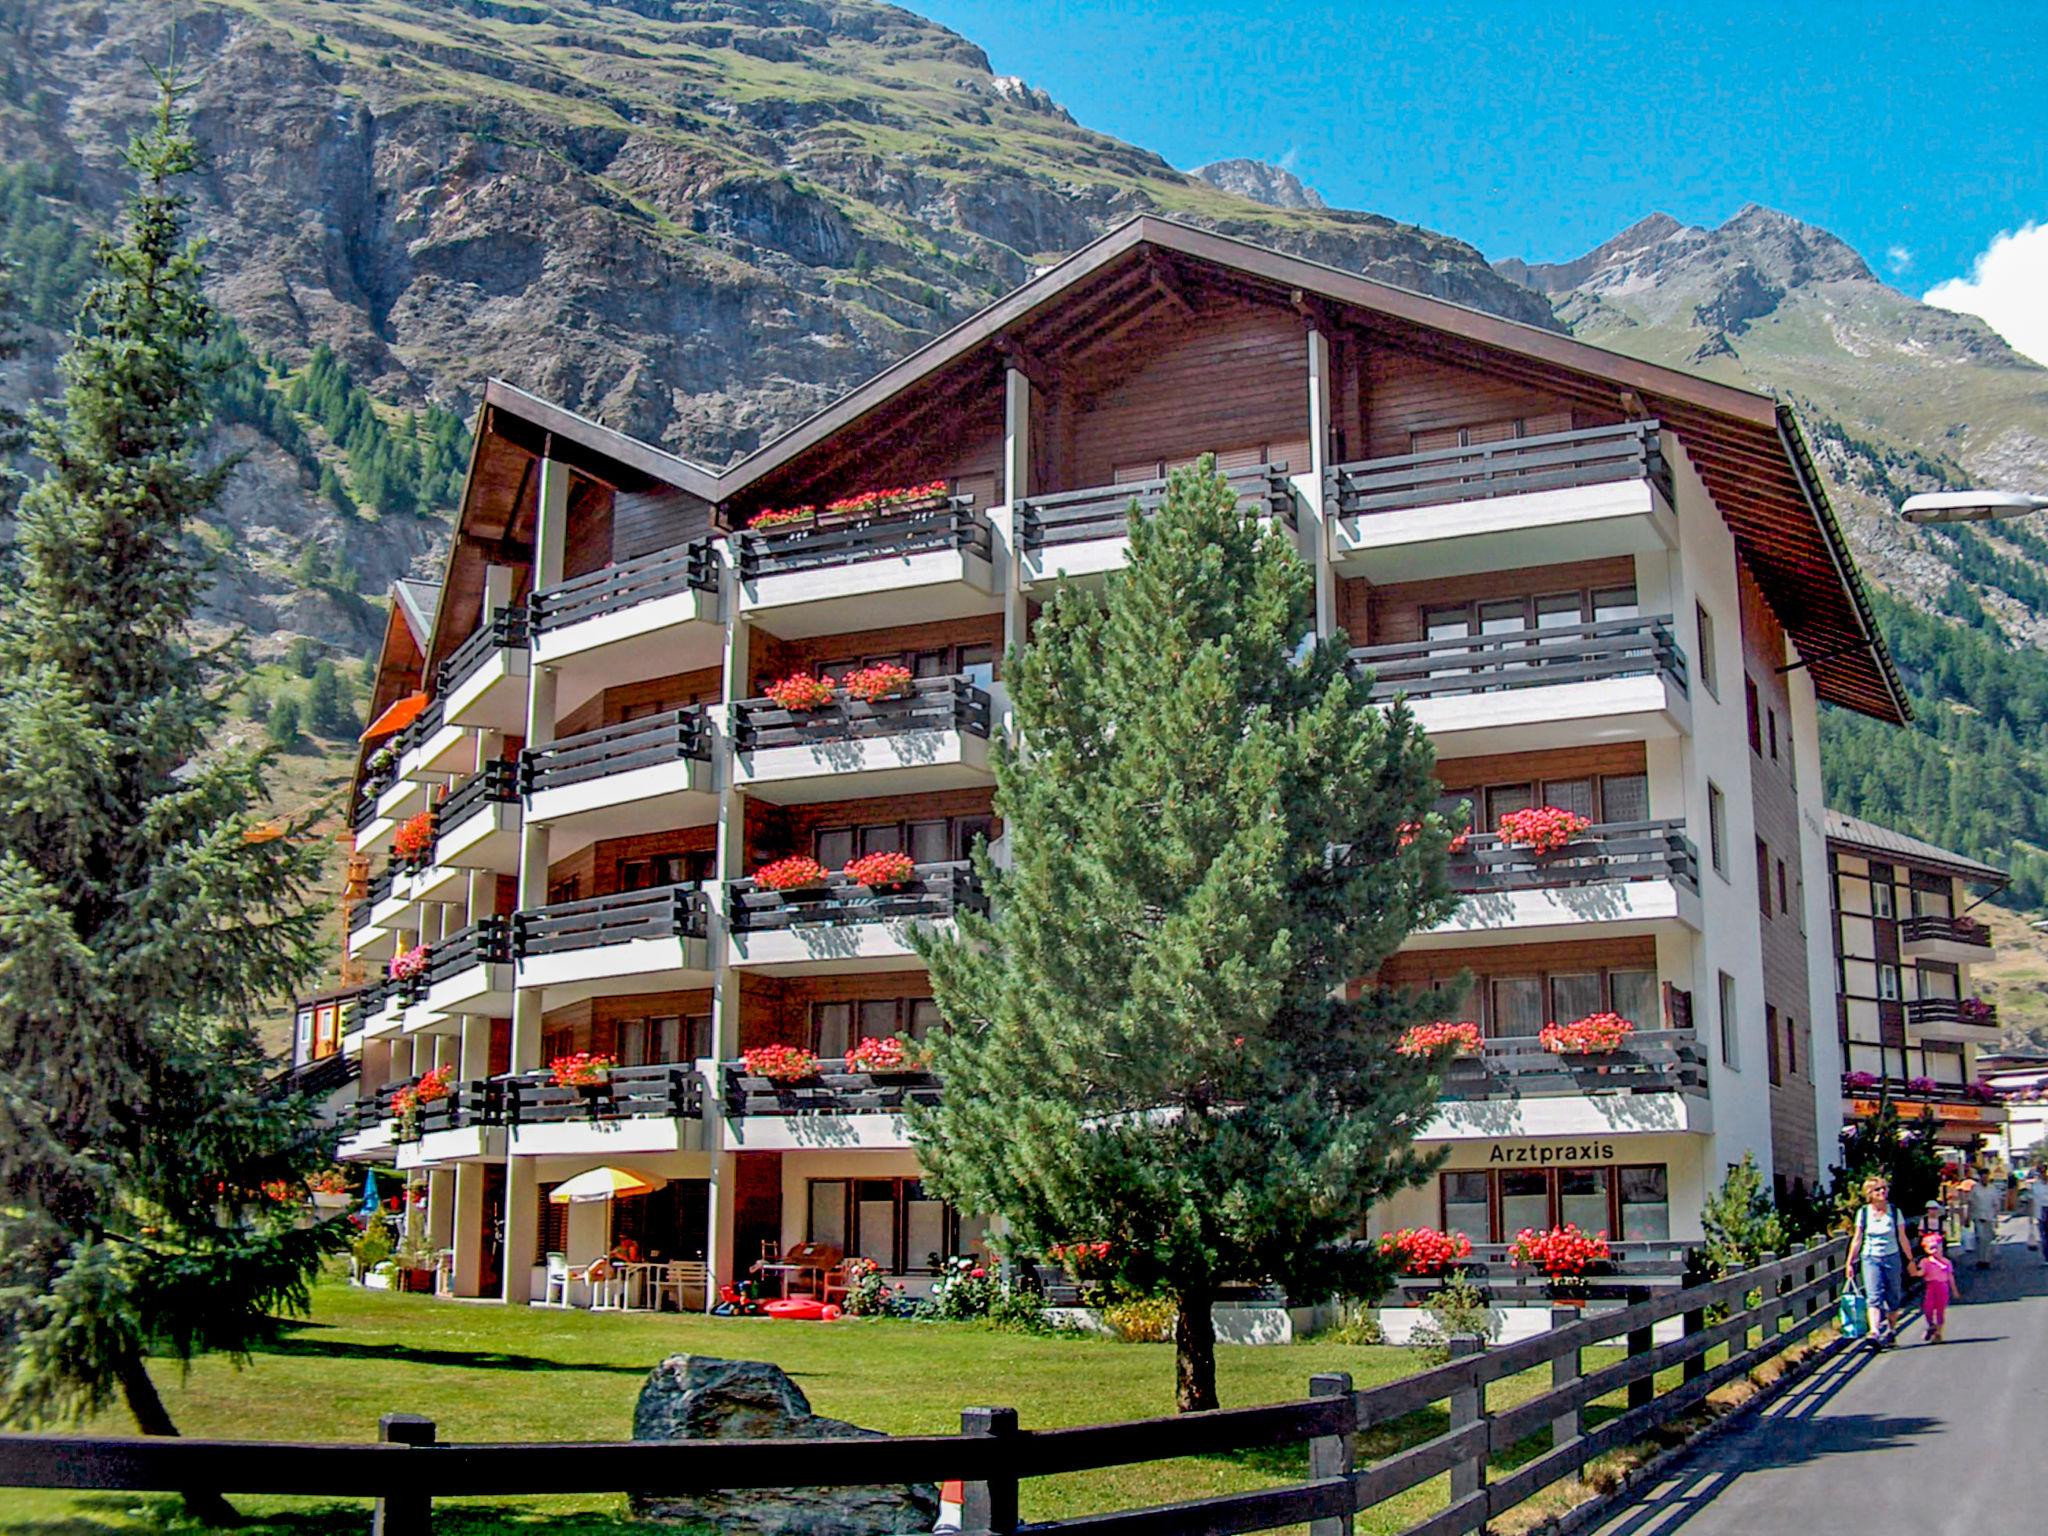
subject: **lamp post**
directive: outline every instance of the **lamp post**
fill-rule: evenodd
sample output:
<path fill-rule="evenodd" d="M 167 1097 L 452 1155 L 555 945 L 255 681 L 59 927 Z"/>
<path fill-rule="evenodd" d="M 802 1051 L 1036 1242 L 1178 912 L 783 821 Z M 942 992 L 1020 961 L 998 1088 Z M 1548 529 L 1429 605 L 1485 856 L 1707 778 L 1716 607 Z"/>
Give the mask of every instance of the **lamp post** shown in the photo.
<path fill-rule="evenodd" d="M 1973 489 L 1919 494 L 1909 497 L 1900 510 L 1906 521 L 1921 525 L 1988 521 L 2015 518 L 2048 508 L 2048 498 L 2022 493 Z"/>

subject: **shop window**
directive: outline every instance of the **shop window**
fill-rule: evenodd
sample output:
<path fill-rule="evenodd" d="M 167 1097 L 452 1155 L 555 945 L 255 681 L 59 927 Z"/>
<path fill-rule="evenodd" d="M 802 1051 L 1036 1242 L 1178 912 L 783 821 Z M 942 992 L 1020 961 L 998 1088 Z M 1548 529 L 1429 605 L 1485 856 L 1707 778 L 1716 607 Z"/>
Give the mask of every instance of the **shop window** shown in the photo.
<path fill-rule="evenodd" d="M 1665 1241 L 1670 1237 L 1668 1170 L 1663 1164 L 1618 1168 L 1620 1204 L 1620 1239 L 1628 1242 Z"/>
<path fill-rule="evenodd" d="M 1505 1171 L 1500 1174 L 1500 1225 L 1506 1241 L 1525 1228 L 1544 1229 L 1552 1225 L 1550 1201 L 1549 1176 L 1545 1171 Z"/>
<path fill-rule="evenodd" d="M 1461 1233 L 1477 1245 L 1492 1241 L 1489 1197 L 1489 1174 L 1483 1172 L 1451 1172 L 1440 1175 L 1443 1226 L 1445 1231 Z"/>

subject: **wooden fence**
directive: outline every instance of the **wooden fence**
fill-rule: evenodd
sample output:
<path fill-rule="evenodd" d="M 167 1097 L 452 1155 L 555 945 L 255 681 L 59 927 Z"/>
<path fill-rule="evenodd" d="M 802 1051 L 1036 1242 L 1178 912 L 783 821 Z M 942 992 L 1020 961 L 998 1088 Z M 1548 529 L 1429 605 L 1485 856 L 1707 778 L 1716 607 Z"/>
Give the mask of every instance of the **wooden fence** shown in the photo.
<path fill-rule="evenodd" d="M 376 1498 L 378 1536 L 414 1536 L 429 1529 L 434 1498 L 632 1491 L 672 1494 L 738 1489 L 893 1484 L 960 1478 L 968 1484 L 962 1531 L 1000 1536 L 1022 1531 L 1080 1536 L 1222 1536 L 1308 1523 L 1314 1536 L 1349 1536 L 1355 1516 L 1448 1473 L 1445 1503 L 1407 1528 L 1406 1536 L 1461 1536 L 1608 1453 L 1699 1407 L 1710 1392 L 1803 1340 L 1833 1316 L 1847 1240 L 1840 1237 L 1720 1280 L 1575 1321 L 1523 1342 L 1488 1349 L 1475 1337 L 1453 1337 L 1448 1363 L 1363 1391 L 1343 1375 L 1314 1376 L 1304 1401 L 1075 1428 L 1024 1430 L 1010 1408 L 967 1410 L 959 1433 L 868 1440 L 439 1444 L 430 1419 L 387 1414 L 375 1445 L 0 1435 L 0 1486 Z M 1030 1478 L 1291 1445 L 1307 1447 L 1307 1478 L 1273 1488 L 1026 1525 L 1019 1518 L 1019 1483 Z M 1442 1404 L 1448 1408 L 1446 1427 L 1377 1459 L 1360 1462 L 1359 1438 Z M 1548 1364 L 1549 1388 L 1516 1403 L 1489 1404 L 1488 1387 Z M 1586 1411 L 1598 1400 L 1622 1392 L 1626 1407 L 1595 1425 Z M 1621 1341 L 1624 1353 L 1611 1363 L 1589 1364 L 1585 1350 Z M 1658 1345 L 1656 1325 L 1677 1319 L 1681 1335 Z M 1489 1463 L 1512 1450 L 1528 1458 L 1502 1471 Z M 1657 1375 L 1676 1368 L 1680 1378 L 1660 1392 Z"/>

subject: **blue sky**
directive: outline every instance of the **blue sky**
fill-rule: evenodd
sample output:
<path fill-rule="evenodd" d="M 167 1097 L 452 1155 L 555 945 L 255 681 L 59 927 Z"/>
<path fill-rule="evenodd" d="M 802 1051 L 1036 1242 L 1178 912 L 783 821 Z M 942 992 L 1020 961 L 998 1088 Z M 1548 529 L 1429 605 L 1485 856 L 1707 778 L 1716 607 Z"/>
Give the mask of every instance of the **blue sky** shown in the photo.
<path fill-rule="evenodd" d="M 1642 4 L 1321 4 L 1116 4 L 1106 0 L 911 0 L 912 6 L 983 45 L 996 67 L 1047 90 L 1085 124 L 1157 151 L 1181 168 L 1236 154 L 1285 163 L 1334 205 L 1367 209 L 1459 235 L 1491 256 L 1557 260 L 1580 254 L 1652 210 L 1711 225 L 1752 199 L 1824 226 L 1850 242 L 1882 273 L 1913 293 L 1969 272 L 1998 235 L 2048 220 L 2048 99 L 2040 64 L 2048 54 L 2048 4 L 1696 4 L 1655 10 Z"/>

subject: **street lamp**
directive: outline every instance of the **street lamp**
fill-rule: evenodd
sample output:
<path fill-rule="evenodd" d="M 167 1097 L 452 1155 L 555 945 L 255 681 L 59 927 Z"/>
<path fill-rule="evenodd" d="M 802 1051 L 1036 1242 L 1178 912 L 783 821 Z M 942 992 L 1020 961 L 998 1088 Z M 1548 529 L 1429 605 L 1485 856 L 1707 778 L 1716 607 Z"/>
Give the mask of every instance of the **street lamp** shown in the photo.
<path fill-rule="evenodd" d="M 1908 498 L 1901 509 L 1904 519 L 1915 524 L 1938 524 L 1987 521 L 2014 518 L 2048 508 L 2048 498 L 2013 492 L 1977 490 L 1917 494 Z"/>

